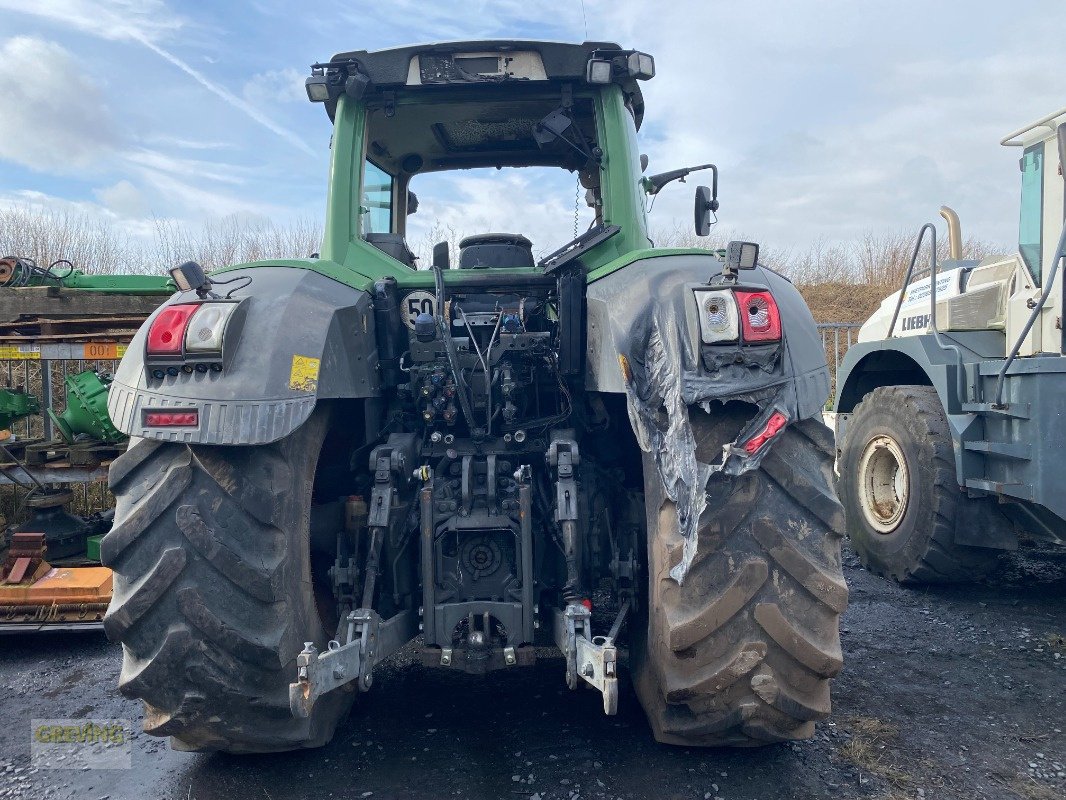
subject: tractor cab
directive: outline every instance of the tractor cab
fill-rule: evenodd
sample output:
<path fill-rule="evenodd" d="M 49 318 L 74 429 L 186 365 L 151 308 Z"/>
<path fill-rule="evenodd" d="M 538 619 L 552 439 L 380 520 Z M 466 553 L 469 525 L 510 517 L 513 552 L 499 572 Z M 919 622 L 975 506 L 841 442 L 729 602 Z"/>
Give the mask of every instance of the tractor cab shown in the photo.
<path fill-rule="evenodd" d="M 410 217 L 427 197 L 447 197 L 476 208 L 507 233 L 481 232 L 460 242 L 459 253 L 450 253 L 449 265 L 460 269 L 533 268 L 537 259 L 576 239 L 581 233 L 615 224 L 627 248 L 648 246 L 640 162 L 634 139 L 644 111 L 638 81 L 654 76 L 652 57 L 608 43 L 573 45 L 513 42 L 481 42 L 375 52 L 359 51 L 337 54 L 327 63 L 315 65 L 306 85 L 309 99 L 323 103 L 335 126 L 335 148 L 351 148 L 351 171 L 334 172 L 334 193 L 350 193 L 351 205 L 331 203 L 338 211 L 331 226 L 351 233 L 334 241 L 351 243 L 367 257 L 362 241 L 410 268 L 420 267 L 411 246 Z M 534 186 L 553 200 L 534 210 L 518 208 L 523 189 Z M 538 219 L 538 230 L 551 230 L 551 240 L 533 241 L 533 232 L 521 228 L 522 219 Z M 623 245 L 618 242 L 603 255 L 606 260 Z M 439 219 L 441 208 L 427 210 Z"/>

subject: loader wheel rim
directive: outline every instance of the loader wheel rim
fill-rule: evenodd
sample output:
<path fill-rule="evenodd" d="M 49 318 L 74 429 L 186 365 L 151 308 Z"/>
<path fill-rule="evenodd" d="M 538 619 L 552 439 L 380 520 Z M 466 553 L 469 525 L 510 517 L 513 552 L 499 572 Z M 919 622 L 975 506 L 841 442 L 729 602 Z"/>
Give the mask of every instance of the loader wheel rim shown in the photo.
<path fill-rule="evenodd" d="M 894 439 L 886 435 L 879 435 L 870 440 L 863 451 L 859 466 L 861 509 L 868 524 L 877 532 L 884 535 L 890 534 L 898 528 L 907 510 L 909 491 L 909 472 L 906 459 L 900 446 Z"/>

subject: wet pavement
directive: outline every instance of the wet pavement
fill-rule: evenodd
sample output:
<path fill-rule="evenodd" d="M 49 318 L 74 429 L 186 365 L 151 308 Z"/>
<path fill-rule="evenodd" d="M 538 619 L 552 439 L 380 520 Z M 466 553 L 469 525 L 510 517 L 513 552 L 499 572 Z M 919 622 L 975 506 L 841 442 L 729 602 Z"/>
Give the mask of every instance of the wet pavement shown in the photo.
<path fill-rule="evenodd" d="M 361 699 L 328 748 L 291 754 L 235 757 L 174 752 L 165 741 L 135 733 L 131 769 L 33 769 L 30 759 L 31 720 L 45 718 L 127 718 L 139 725 L 140 707 L 115 691 L 121 653 L 98 632 L 0 637 L 0 798 L 172 798 L 179 800 L 280 800 L 284 798 L 371 798 L 375 800 L 446 798 L 557 800 L 600 799 L 768 800 L 778 798 L 1009 798 L 1062 800 L 1066 787 L 1066 550 L 1028 551 L 1010 557 L 992 579 L 979 586 L 907 590 L 870 575 L 847 553 L 844 567 L 853 594 L 843 624 L 845 669 L 833 686 L 834 713 L 811 741 L 757 749 L 707 751 L 654 744 L 631 689 L 623 683 L 618 717 L 606 718 L 595 692 L 566 690 L 561 657 L 543 658 L 534 668 L 480 678 L 423 668 L 407 650 L 375 673 L 375 689 Z"/>

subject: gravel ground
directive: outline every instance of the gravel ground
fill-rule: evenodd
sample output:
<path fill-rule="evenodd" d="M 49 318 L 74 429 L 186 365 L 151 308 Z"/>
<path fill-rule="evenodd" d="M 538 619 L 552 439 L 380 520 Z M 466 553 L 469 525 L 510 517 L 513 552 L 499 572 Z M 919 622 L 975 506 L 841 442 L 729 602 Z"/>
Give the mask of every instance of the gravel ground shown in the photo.
<path fill-rule="evenodd" d="M 566 691 L 561 658 L 546 658 L 524 673 L 478 678 L 422 668 L 403 653 L 375 673 L 375 688 L 357 707 L 332 744 L 322 750 L 264 757 L 233 757 L 173 752 L 164 741 L 140 734 L 133 738 L 132 770 L 33 770 L 29 755 L 30 724 L 33 718 L 140 718 L 140 707 L 116 694 L 120 651 L 95 633 L 8 636 L 0 640 L 0 797 L 101 799 L 150 798 L 221 800 L 348 797 L 381 800 L 445 797 L 546 800 L 657 798 L 661 800 L 770 800 L 774 798 L 1011 798 L 1059 800 L 1066 794 L 1066 551 L 1027 551 L 1010 557 L 993 579 L 978 587 L 905 590 L 865 572 L 849 552 L 845 560 L 852 601 L 844 620 L 845 671 L 834 683 L 834 713 L 812 741 L 750 750 L 700 751 L 655 745 L 631 690 L 624 685 L 618 717 L 604 718 L 596 693 Z"/>

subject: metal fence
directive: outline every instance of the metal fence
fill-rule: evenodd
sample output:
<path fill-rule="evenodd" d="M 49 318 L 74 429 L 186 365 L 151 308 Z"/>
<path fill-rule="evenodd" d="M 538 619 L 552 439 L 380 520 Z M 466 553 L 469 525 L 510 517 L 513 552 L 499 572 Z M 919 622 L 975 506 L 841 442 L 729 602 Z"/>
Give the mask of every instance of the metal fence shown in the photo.
<path fill-rule="evenodd" d="M 817 325 L 822 342 L 830 372 L 831 387 L 830 396 L 827 403 L 831 404 L 836 391 L 836 376 L 841 360 L 848 350 L 857 339 L 857 334 L 863 323 L 826 323 Z"/>

